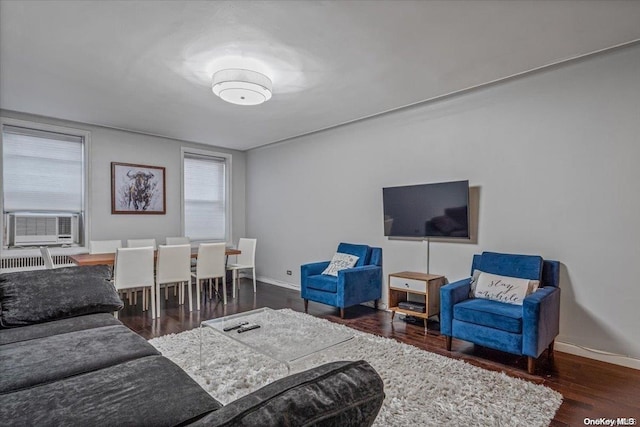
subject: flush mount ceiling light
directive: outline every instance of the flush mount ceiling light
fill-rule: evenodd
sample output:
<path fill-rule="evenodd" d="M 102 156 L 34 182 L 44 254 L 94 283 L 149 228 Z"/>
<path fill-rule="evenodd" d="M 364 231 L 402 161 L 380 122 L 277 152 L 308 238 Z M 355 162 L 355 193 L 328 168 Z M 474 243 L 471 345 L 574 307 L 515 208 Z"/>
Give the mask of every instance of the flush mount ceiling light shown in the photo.
<path fill-rule="evenodd" d="M 269 100 L 272 95 L 272 82 L 268 77 L 262 74 L 251 70 L 243 69 L 224 69 L 213 74 L 212 91 L 223 100 L 230 103 L 241 105 L 257 105 Z"/>

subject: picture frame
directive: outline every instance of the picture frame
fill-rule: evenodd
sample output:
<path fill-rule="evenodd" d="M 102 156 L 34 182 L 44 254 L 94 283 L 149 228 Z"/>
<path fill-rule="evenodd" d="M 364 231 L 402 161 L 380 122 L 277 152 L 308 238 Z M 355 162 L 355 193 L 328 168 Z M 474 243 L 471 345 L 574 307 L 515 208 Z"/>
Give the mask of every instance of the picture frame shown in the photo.
<path fill-rule="evenodd" d="M 166 214 L 166 180 L 164 167 L 125 163 L 111 162 L 111 214 Z"/>

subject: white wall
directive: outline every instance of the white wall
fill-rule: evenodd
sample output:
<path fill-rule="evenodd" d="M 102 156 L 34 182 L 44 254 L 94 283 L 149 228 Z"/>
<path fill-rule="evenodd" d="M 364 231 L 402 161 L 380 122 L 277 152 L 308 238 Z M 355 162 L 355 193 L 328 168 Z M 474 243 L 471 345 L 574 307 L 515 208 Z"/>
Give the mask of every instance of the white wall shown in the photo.
<path fill-rule="evenodd" d="M 638 310 L 640 303 L 640 166 L 640 46 L 634 46 L 433 103 L 250 151 L 247 160 L 247 233 L 258 239 L 257 272 L 262 278 L 299 285 L 299 267 L 302 263 L 330 259 L 339 241 L 364 243 L 384 247 L 384 275 L 401 270 L 426 270 L 426 245 L 419 242 L 389 240 L 383 237 L 382 187 L 390 186 L 467 179 L 479 190 L 479 230 L 477 243 L 431 243 L 430 272 L 444 274 L 451 281 L 468 276 L 472 254 L 485 250 L 538 255 L 563 262 L 560 341 L 640 359 L 640 336 Z"/>
<path fill-rule="evenodd" d="M 54 119 L 2 110 L 0 114 L 6 117 L 91 131 L 90 178 L 90 238 L 94 240 L 107 239 L 122 239 L 124 244 L 128 238 L 155 238 L 162 244 L 167 236 L 181 236 L 181 147 L 193 147 L 232 154 L 232 243 L 245 235 L 245 198 L 246 153 L 206 145 L 141 134 L 85 124 Z M 112 161 L 165 167 L 166 185 L 166 215 L 111 215 L 111 165 Z"/>

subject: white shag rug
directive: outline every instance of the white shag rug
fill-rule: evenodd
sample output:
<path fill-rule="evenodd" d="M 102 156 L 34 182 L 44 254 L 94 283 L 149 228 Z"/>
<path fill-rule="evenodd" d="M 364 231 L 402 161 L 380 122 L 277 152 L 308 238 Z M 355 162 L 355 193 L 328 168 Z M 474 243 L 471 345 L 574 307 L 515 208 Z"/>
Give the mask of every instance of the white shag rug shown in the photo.
<path fill-rule="evenodd" d="M 369 334 L 285 308 L 279 312 L 292 317 L 290 328 L 312 328 L 316 333 L 319 327 L 327 334 L 350 332 L 356 337 L 351 340 L 299 360 L 292 364 L 291 374 L 331 361 L 364 359 L 374 367 L 384 381 L 386 398 L 374 425 L 379 427 L 412 425 L 417 426 L 548 426 L 562 401 L 562 395 L 548 387 L 473 366 L 465 362 L 434 354 L 394 340 Z M 192 330 L 155 338 L 149 342 L 184 370 L 217 400 L 226 404 L 288 374 L 285 366 L 245 346 L 206 328 Z M 203 337 L 203 368 L 200 369 L 200 333 Z M 281 334 L 286 337 L 287 329 L 282 329 Z"/>

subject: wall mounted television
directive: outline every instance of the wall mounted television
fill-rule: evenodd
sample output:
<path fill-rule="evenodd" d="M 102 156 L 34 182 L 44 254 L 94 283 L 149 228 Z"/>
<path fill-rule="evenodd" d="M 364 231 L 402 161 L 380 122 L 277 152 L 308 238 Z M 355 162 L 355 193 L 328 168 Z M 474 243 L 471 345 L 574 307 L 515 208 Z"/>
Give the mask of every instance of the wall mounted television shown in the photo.
<path fill-rule="evenodd" d="M 425 238 L 455 238 L 470 239 L 469 222 L 469 180 L 460 181 L 424 184 L 383 188 L 384 230 L 384 235 L 390 237 Z"/>

